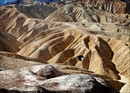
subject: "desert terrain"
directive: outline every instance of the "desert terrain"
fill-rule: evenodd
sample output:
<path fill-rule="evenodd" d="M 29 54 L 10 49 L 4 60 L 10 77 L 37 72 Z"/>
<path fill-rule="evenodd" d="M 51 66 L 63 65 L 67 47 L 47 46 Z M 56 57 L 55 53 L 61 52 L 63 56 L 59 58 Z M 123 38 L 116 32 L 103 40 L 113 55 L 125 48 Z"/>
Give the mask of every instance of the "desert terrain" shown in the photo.
<path fill-rule="evenodd" d="M 119 0 L 79 0 L 65 4 L 56 2 L 45 5 L 36 3 L 23 5 L 6 5 L 0 7 L 0 93 L 130 93 L 130 28 L 130 16 L 128 6 L 129 5 Z"/>

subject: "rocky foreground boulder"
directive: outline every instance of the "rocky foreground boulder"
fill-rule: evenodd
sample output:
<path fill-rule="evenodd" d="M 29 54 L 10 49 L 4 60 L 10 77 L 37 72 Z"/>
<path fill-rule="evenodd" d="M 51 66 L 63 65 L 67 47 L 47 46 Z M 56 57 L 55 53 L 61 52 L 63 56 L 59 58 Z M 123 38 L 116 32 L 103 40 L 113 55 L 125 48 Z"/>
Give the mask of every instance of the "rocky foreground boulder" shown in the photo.
<path fill-rule="evenodd" d="M 21 69 L 15 70 L 11 70 L 1 71 L 0 74 L 0 88 L 1 86 L 0 92 L 7 93 L 7 91 L 10 92 L 14 93 L 21 92 L 30 93 L 35 91 L 37 93 L 67 93 L 95 93 L 93 92 L 100 93 L 118 93 L 115 89 L 106 83 L 103 79 L 89 75 L 85 74 L 78 74 L 66 75 L 62 75 L 64 74 L 53 67 L 54 66 L 48 65 L 38 65 L 36 66 L 26 67 Z"/>

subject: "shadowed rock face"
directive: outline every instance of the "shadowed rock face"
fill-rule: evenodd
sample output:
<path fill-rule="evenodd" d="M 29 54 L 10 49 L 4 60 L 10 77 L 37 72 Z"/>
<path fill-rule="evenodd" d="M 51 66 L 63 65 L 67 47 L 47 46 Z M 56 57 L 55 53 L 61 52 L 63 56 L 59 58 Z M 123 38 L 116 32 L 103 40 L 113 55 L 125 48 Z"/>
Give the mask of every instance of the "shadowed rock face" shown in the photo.
<path fill-rule="evenodd" d="M 18 47 L 20 46 L 20 42 L 17 41 L 16 38 L 7 33 L 7 32 L 0 30 L 0 51 L 4 51 L 16 53 L 18 50 L 19 52 L 19 48 Z"/>
<path fill-rule="evenodd" d="M 111 1 L 107 2 L 103 1 L 95 3 L 93 0 L 91 6 L 89 1 L 84 3 L 84 5 L 82 1 L 74 4 L 68 4 L 58 8 L 55 12 L 51 13 L 52 11 L 45 13 L 45 16 L 39 13 L 39 15 L 31 15 L 35 18 L 31 18 L 30 13 L 33 13 L 30 8 L 35 6 L 18 6 L 17 7 L 7 6 L 0 7 L 0 43 L 0 76 L 1 80 L 0 91 L 5 91 L 5 93 L 12 92 L 24 92 L 27 90 L 30 92 L 34 91 L 38 92 L 53 93 L 85 93 L 115 93 L 121 89 L 122 92 L 127 91 L 128 86 L 128 82 L 120 82 L 116 81 L 122 79 L 122 75 L 129 78 L 129 52 L 130 54 L 129 47 L 129 33 L 130 31 L 129 26 L 130 18 L 129 14 L 122 14 L 124 10 L 125 6 L 120 5 L 123 2 Z M 45 17 L 45 20 L 37 19 L 42 17 Z M 123 83 L 127 84 L 122 89 Z M 106 79 L 107 83 L 100 78 Z M 26 8 L 30 10 L 27 14 Z M 76 74 L 74 75 L 64 75 L 66 74 Z M 121 7 L 116 8 L 117 4 Z M 116 90 L 111 87 L 112 85 Z M 99 6 L 99 9 L 95 8 Z M 38 11 L 44 11 L 38 9 Z M 113 14 L 115 13 L 121 13 L 119 14 Z M 22 8 L 24 9 L 22 12 Z M 110 84 L 111 86 L 107 85 Z"/>

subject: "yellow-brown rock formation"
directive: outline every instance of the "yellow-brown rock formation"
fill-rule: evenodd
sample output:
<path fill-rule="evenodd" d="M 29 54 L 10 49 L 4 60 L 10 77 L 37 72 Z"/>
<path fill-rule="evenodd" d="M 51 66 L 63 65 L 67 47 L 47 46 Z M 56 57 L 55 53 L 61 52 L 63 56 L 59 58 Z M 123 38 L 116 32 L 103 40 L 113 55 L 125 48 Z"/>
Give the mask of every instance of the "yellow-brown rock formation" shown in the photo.
<path fill-rule="evenodd" d="M 26 82 L 28 82 L 26 79 L 27 75 L 23 73 L 24 71 L 32 77 L 35 77 L 34 81 L 39 83 L 37 85 L 50 91 L 51 89 L 46 88 L 46 82 L 47 77 L 53 76 L 51 73 L 51 70 L 57 73 L 55 77 L 62 79 L 64 74 L 86 74 L 91 75 L 96 79 L 95 84 L 100 85 L 99 83 L 106 85 L 101 85 L 107 87 L 106 83 L 101 83 L 101 78 L 105 79 L 109 84 L 115 88 L 117 93 L 121 90 L 122 93 L 128 91 L 129 82 L 128 83 L 130 77 L 129 72 L 130 67 L 129 64 L 129 60 L 130 50 L 129 52 L 130 42 L 129 36 L 130 34 L 130 18 L 129 14 L 121 14 L 125 12 L 126 4 L 120 1 L 97 1 L 96 4 L 94 0 L 88 1 L 79 1 L 73 4 L 68 4 L 58 8 L 56 11 L 53 10 L 48 12 L 45 16 L 41 14 L 38 15 L 34 14 L 32 16 L 28 14 L 32 13 L 30 8 L 34 6 L 23 7 L 25 10 L 23 12 L 21 6 L 4 6 L 0 7 L 0 69 L 0 73 L 2 76 L 2 88 L 7 88 L 6 92 L 7 91 L 17 85 L 16 81 L 12 81 L 12 77 L 10 78 L 12 82 L 16 82 L 11 86 L 4 86 L 3 80 L 5 82 L 4 76 L 9 75 L 8 76 L 9 79 L 10 75 L 9 72 L 16 76 L 13 78 L 18 78 L 19 86 L 13 90 L 21 91 L 19 87 L 21 84 L 23 90 L 26 86 Z M 50 72 L 44 73 L 45 77 L 40 74 L 34 70 L 41 66 L 44 67 L 46 65 L 51 66 L 46 69 L 41 68 L 40 73 L 46 71 L 50 71 Z M 128 79 L 128 82 L 122 82 L 122 76 Z M 39 90 L 35 85 L 32 86 L 32 90 Z M 84 75 L 79 75 L 78 78 L 84 78 Z M 54 77 L 50 77 L 53 79 L 47 80 L 52 83 Z M 46 80 L 42 84 L 38 82 L 42 80 Z M 34 13 L 37 13 L 44 10 L 39 10 Z M 30 11 L 27 14 L 26 9 Z M 64 78 L 68 79 L 69 75 Z M 23 80 L 24 82 L 19 81 L 19 79 Z M 1 92 L 5 90 L 0 89 Z M 67 91 L 70 91 L 67 87 Z M 31 89 L 31 86 L 28 87 Z M 113 88 L 112 91 L 115 91 Z M 60 86 L 56 86 L 59 88 Z M 53 13 L 50 12 L 54 11 Z M 110 93 L 116 93 L 112 92 Z"/>

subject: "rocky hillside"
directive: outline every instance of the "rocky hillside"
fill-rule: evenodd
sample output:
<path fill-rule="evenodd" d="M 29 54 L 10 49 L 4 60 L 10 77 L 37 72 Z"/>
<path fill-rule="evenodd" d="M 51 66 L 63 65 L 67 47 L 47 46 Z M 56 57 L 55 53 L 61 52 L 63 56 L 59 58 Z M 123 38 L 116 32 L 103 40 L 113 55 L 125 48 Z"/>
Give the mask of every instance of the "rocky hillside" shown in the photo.
<path fill-rule="evenodd" d="M 130 41 L 129 37 L 130 33 L 130 15 L 125 12 L 126 4 L 120 1 L 111 1 L 107 2 L 103 1 L 97 2 L 91 0 L 91 2 L 89 1 L 80 1 L 57 7 L 50 5 L 46 6 L 37 5 L 19 6 L 4 6 L 0 7 L 0 72 L 0 92 L 3 93 L 23 93 L 21 92 L 28 93 L 88 93 L 119 93 L 119 91 L 122 93 L 129 93 L 129 81 L 130 77 L 129 72 L 130 67 L 129 65 L 130 45 Z"/>

